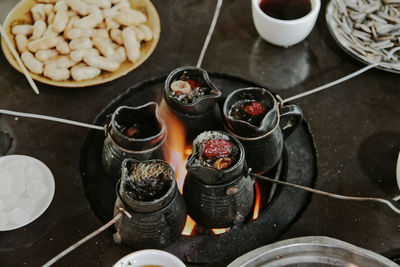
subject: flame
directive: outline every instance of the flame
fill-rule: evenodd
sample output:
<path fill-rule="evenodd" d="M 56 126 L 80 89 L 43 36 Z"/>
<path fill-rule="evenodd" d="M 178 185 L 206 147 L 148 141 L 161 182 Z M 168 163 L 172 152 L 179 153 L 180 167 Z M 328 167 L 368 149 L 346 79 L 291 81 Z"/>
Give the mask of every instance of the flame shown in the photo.
<path fill-rule="evenodd" d="M 260 209 L 261 199 L 261 194 L 259 185 L 257 180 L 255 180 L 255 193 L 256 197 L 255 201 L 254 210 L 252 218 L 254 220 L 258 218 Z"/>
<path fill-rule="evenodd" d="M 223 234 L 229 231 L 230 228 L 217 228 L 215 229 L 210 230 L 213 232 L 213 233 L 218 235 L 219 234 Z"/>
<path fill-rule="evenodd" d="M 185 127 L 181 121 L 177 117 L 168 107 L 168 105 L 163 98 L 160 107 L 160 113 L 166 124 L 168 133 L 167 136 L 167 147 L 165 156 L 166 160 L 171 166 L 175 172 L 177 184 L 179 190 L 182 195 L 182 191 L 184 182 L 187 171 L 185 167 L 188 158 L 192 151 L 192 148 L 186 146 L 186 134 Z M 196 224 L 193 219 L 187 216 L 186 221 L 182 235 L 191 235 Z"/>
<path fill-rule="evenodd" d="M 192 235 L 193 230 L 196 224 L 193 219 L 189 216 L 187 216 L 186 220 L 186 224 L 185 224 L 183 232 L 182 230 L 182 235 L 186 235 L 188 236 Z"/>

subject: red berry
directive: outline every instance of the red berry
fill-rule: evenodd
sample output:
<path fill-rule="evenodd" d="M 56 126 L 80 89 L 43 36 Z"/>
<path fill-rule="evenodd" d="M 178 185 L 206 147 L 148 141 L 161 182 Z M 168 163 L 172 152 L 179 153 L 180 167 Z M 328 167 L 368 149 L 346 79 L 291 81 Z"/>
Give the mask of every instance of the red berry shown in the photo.
<path fill-rule="evenodd" d="M 226 156 L 230 154 L 232 150 L 232 145 L 229 141 L 221 139 L 212 139 L 214 140 L 209 140 L 205 145 L 203 153 L 204 156 L 208 158 L 217 157 L 222 157 Z"/>
<path fill-rule="evenodd" d="M 192 90 L 197 87 L 200 87 L 200 85 L 197 81 L 189 79 L 185 81 L 190 84 Z"/>
<path fill-rule="evenodd" d="M 246 104 L 242 107 L 244 108 L 246 113 L 253 116 L 256 116 L 261 114 L 264 113 L 265 109 L 261 104 L 261 103 L 255 101 L 248 104 Z"/>

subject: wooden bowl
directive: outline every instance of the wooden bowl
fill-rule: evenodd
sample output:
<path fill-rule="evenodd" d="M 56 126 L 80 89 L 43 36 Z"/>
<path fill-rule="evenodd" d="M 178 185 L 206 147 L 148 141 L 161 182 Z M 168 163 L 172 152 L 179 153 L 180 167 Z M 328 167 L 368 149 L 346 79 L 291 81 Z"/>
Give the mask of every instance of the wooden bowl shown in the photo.
<path fill-rule="evenodd" d="M 80 87 L 93 86 L 111 81 L 125 75 L 140 66 L 153 52 L 159 40 L 160 34 L 160 21 L 158 13 L 154 6 L 150 0 L 129 0 L 132 6 L 136 9 L 140 10 L 147 15 L 148 19 L 146 24 L 153 30 L 153 40 L 141 43 L 141 54 L 137 61 L 133 63 L 127 60 L 123 62 L 117 70 L 113 72 L 102 71 L 100 75 L 90 80 L 78 81 L 70 80 L 56 81 L 52 80 L 42 75 L 35 74 L 30 72 L 30 74 L 34 80 L 47 84 L 62 87 Z M 30 11 L 33 6 L 38 3 L 34 0 L 22 0 L 13 8 L 7 16 L 3 24 L 4 29 L 16 49 L 16 45 L 14 40 L 14 36 L 11 32 L 12 27 L 19 24 L 33 24 L 33 19 Z M 4 38 L 1 39 L 1 44 L 4 55 L 11 65 L 17 70 L 22 73 L 22 72 L 19 66 L 5 42 Z"/>

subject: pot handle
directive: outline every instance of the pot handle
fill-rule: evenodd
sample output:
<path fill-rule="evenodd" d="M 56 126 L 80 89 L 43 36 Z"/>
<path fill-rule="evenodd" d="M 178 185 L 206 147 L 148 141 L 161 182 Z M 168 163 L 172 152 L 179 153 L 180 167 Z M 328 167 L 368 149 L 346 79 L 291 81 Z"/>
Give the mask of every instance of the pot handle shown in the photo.
<path fill-rule="evenodd" d="M 303 119 L 303 114 L 302 110 L 299 106 L 295 105 L 286 105 L 282 107 L 281 107 L 279 111 L 280 111 L 280 128 L 282 129 L 283 137 L 284 139 L 290 136 L 297 127 L 299 126 Z"/>

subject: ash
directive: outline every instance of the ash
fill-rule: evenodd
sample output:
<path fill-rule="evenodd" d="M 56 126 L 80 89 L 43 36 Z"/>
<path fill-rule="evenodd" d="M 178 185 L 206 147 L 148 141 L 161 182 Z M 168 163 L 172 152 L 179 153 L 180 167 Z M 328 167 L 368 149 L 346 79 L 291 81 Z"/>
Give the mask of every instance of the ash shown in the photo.
<path fill-rule="evenodd" d="M 166 194 L 170 187 L 172 182 L 173 176 L 172 170 L 168 165 L 157 162 L 152 163 L 140 163 L 132 165 L 129 170 L 129 174 L 123 184 L 123 192 L 131 198 L 140 201 L 152 201 L 160 198 Z"/>

